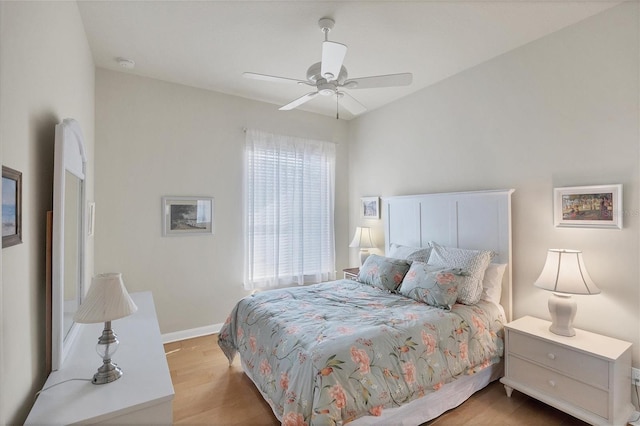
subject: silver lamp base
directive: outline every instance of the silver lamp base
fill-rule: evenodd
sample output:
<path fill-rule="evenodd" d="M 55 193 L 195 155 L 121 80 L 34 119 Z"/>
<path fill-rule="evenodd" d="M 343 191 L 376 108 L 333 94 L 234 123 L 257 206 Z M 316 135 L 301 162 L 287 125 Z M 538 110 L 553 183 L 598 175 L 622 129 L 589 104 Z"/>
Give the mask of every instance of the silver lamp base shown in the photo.
<path fill-rule="evenodd" d="M 104 384 L 112 382 L 122 377 L 123 373 L 121 369 L 117 366 L 111 362 L 107 363 L 105 362 L 98 370 L 98 372 L 93 376 L 92 383 L 95 384 Z"/>
<path fill-rule="evenodd" d="M 121 369 L 115 364 L 111 360 L 112 355 L 117 351 L 119 344 L 116 334 L 113 331 L 111 327 L 111 321 L 106 321 L 103 332 L 98 341 L 96 348 L 97 353 L 103 358 L 103 365 L 99 367 L 97 372 L 94 376 L 92 382 L 94 384 L 104 384 L 112 382 L 122 377 L 123 373 Z"/>

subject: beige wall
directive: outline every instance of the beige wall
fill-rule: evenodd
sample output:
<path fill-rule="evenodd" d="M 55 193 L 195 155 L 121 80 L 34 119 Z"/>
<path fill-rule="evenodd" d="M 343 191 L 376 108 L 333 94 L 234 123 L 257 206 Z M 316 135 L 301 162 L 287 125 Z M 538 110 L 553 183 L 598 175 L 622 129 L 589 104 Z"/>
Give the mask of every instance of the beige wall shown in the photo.
<path fill-rule="evenodd" d="M 282 112 L 273 105 L 127 74 L 98 69 L 96 76 L 96 272 L 121 271 L 129 292 L 152 290 L 163 334 L 223 323 L 237 300 L 247 294 L 242 288 L 243 250 L 242 196 L 244 128 L 252 128 L 337 142 L 336 189 L 336 225 L 338 270 L 342 269 L 347 258 L 347 187 L 346 176 L 347 158 L 346 137 L 346 122 L 298 111 Z M 215 236 L 161 237 L 161 197 L 194 195 L 215 197 Z"/>
<path fill-rule="evenodd" d="M 32 396 L 44 381 L 44 214 L 51 208 L 54 125 L 65 117 L 75 117 L 82 125 L 89 155 L 88 198 L 96 200 L 96 272 L 121 271 L 130 291 L 153 290 L 163 334 L 222 322 L 237 299 L 246 294 L 242 288 L 242 127 L 250 127 L 338 142 L 336 209 L 337 270 L 357 263 L 356 250 L 347 248 L 352 229 L 361 222 L 357 212 L 359 196 L 513 187 L 517 190 L 513 197 L 515 314 L 548 317 L 545 292 L 532 287 L 549 247 L 582 248 L 591 274 L 602 290 L 602 295 L 578 298 L 577 326 L 634 342 L 634 365 L 640 365 L 639 218 L 638 73 L 638 4 L 625 4 L 462 73 L 400 101 L 348 123 L 297 111 L 282 114 L 271 105 L 105 70 L 95 71 L 75 2 L 0 2 L 0 162 L 24 172 L 24 244 L 2 250 L 0 292 L 0 424 L 22 422 L 32 403 Z M 553 187 L 605 183 L 624 183 L 625 228 L 621 231 L 554 228 L 551 219 Z M 163 195 L 210 195 L 215 197 L 216 234 L 211 237 L 161 238 L 160 200 Z M 93 240 L 89 239 L 88 274 L 93 272 Z M 94 169 L 94 87 L 96 99 L 96 163 Z M 369 221 L 377 230 L 381 247 L 381 221 Z"/>
<path fill-rule="evenodd" d="M 549 319 L 547 304 L 549 293 L 532 286 L 543 266 L 548 248 L 581 248 L 590 274 L 602 291 L 599 296 L 578 296 L 577 326 L 633 342 L 633 363 L 640 367 L 639 185 L 639 24 L 637 3 L 627 3 L 482 64 L 386 107 L 356 119 L 350 126 L 349 174 L 350 230 L 359 223 L 356 200 L 361 196 L 513 188 L 513 242 L 514 312 L 516 318 L 527 314 Z M 560 229 L 554 227 L 552 216 L 552 192 L 554 187 L 614 183 L 624 184 L 624 230 Z M 378 226 L 379 241 L 383 241 L 383 230 Z M 356 253 L 351 252 L 352 264 Z"/>
<path fill-rule="evenodd" d="M 45 212 L 52 209 L 52 186 L 54 126 L 65 117 L 72 117 L 78 120 L 84 132 L 89 160 L 88 187 L 89 196 L 93 195 L 92 173 L 94 124 L 94 67 L 76 2 L 0 2 L 0 142 L 2 150 L 2 164 L 21 171 L 23 178 L 23 244 L 2 249 L 1 309 L 2 313 L 2 344 L 0 388 L 0 424 L 14 424 L 23 422 L 33 402 L 33 394 L 44 384 L 45 374 L 44 300 L 45 294 Z M 89 258 L 88 269 L 92 268 L 92 242 L 89 242 Z"/>

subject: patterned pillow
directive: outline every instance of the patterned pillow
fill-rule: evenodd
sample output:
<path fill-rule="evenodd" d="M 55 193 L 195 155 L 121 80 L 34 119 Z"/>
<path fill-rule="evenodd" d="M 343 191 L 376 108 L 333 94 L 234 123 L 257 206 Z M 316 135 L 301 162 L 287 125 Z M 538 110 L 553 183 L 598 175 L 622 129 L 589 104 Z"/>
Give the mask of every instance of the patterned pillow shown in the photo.
<path fill-rule="evenodd" d="M 475 304 L 480 300 L 483 288 L 482 283 L 485 271 L 492 259 L 496 254 L 495 252 L 483 250 L 472 250 L 449 247 L 442 246 L 434 242 L 429 242 L 432 250 L 429 260 L 429 264 L 433 266 L 452 268 L 459 268 L 467 272 L 468 276 L 464 277 L 458 289 L 458 296 L 457 301 L 468 305 Z"/>
<path fill-rule="evenodd" d="M 388 258 L 379 255 L 371 254 L 365 261 L 360 270 L 357 279 L 358 281 L 384 290 L 395 291 L 401 283 L 409 268 L 409 264 L 405 260 Z"/>
<path fill-rule="evenodd" d="M 388 257 L 393 258 L 402 259 L 406 260 L 410 262 L 416 260 L 427 262 L 431 251 L 431 247 L 422 248 L 418 247 L 412 247 L 400 245 L 392 243 L 389 250 Z"/>
<path fill-rule="evenodd" d="M 412 253 L 406 257 L 406 260 L 410 263 L 414 261 L 419 261 L 427 263 L 430 257 L 431 249 L 429 246 L 428 248 L 424 248 Z"/>
<path fill-rule="evenodd" d="M 423 262 L 418 261 L 414 261 L 406 274 L 399 290 L 400 294 L 435 307 L 450 310 L 457 300 L 458 293 L 458 289 L 463 273 L 461 269 L 454 269 L 434 268 Z"/>

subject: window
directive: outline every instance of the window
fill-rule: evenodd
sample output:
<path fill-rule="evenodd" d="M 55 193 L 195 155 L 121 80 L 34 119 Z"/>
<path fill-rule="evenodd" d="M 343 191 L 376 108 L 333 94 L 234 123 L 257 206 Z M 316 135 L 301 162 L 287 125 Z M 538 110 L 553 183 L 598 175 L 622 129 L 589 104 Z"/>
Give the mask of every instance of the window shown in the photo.
<path fill-rule="evenodd" d="M 335 147 L 334 143 L 271 134 L 254 130 L 247 130 L 245 149 L 245 268 L 244 281 L 246 289 L 266 288 L 314 283 L 335 279 L 334 197 L 335 179 Z"/>

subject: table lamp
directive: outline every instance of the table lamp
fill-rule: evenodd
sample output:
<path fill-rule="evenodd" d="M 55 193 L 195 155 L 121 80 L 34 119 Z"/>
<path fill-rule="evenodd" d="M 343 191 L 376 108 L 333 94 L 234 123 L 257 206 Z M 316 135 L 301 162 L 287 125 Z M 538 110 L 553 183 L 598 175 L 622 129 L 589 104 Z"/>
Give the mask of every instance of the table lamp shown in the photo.
<path fill-rule="evenodd" d="M 375 247 L 372 241 L 371 235 L 371 231 L 369 227 L 356 227 L 355 235 L 349 246 L 349 247 L 360 248 L 360 265 L 362 266 L 364 262 L 369 255 L 370 254 L 368 250 L 369 248 L 373 248 Z"/>
<path fill-rule="evenodd" d="M 120 273 L 107 273 L 97 275 L 93 278 L 91 286 L 83 302 L 74 316 L 74 321 L 80 323 L 95 323 L 104 322 L 104 330 L 98 341 L 96 348 L 97 353 L 103 358 L 103 365 L 99 367 L 92 380 L 92 384 L 105 384 L 119 379 L 123 374 L 122 370 L 112 362 L 111 357 L 118 350 L 119 342 L 111 327 L 111 321 L 127 316 L 137 311 L 137 307 L 129 295 L 125 287 Z"/>
<path fill-rule="evenodd" d="M 571 294 L 585 295 L 598 294 L 600 291 L 590 277 L 584 263 L 581 250 L 549 249 L 544 267 L 534 286 L 553 292 L 549 299 L 548 306 L 552 321 L 550 331 L 556 334 L 570 337 L 575 335 L 575 331 L 572 325 L 577 309 L 577 305 Z"/>

